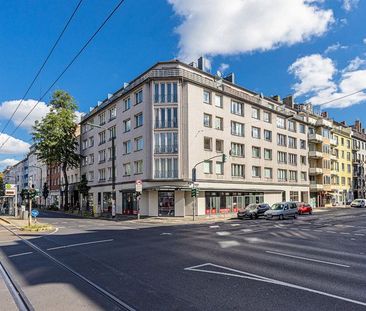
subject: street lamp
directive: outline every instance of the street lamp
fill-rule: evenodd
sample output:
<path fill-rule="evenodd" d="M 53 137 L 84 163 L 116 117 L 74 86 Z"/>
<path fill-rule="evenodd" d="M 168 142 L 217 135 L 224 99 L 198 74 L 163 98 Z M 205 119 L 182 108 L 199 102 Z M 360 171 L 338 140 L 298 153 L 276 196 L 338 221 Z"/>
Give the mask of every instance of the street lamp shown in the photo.
<path fill-rule="evenodd" d="M 116 195 L 115 184 L 116 180 L 115 171 L 115 135 L 116 134 L 112 133 L 112 177 L 112 217 L 115 217 L 116 211 Z M 88 125 L 106 130 L 108 129 L 108 128 L 98 125 L 90 123 L 85 123 Z"/>

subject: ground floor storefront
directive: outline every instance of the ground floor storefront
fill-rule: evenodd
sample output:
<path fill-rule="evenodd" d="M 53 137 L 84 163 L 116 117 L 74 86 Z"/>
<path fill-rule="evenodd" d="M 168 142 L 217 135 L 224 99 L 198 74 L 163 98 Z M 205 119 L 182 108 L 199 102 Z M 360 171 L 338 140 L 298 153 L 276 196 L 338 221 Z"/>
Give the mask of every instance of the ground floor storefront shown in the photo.
<path fill-rule="evenodd" d="M 331 191 L 311 192 L 310 195 L 310 200 L 313 204 L 314 206 L 319 207 L 341 206 L 345 205 L 354 199 L 354 195 L 353 191 L 349 190 L 333 190 Z"/>
<path fill-rule="evenodd" d="M 243 208 L 252 203 L 265 203 L 272 204 L 283 201 L 294 201 L 309 202 L 310 198 L 309 193 L 308 186 L 288 186 L 274 185 L 270 187 L 260 187 L 256 185 L 247 186 L 243 185 L 212 184 L 208 183 L 199 185 L 199 193 L 196 199 L 191 196 L 191 186 L 187 183 L 145 183 L 142 194 L 139 198 L 131 185 L 116 186 L 116 213 L 124 215 L 135 215 L 139 214 L 149 216 L 168 216 L 168 217 L 193 215 L 193 206 L 195 211 L 195 215 L 201 216 L 206 215 L 213 215 L 229 213 L 236 213 L 239 208 Z M 91 188 L 88 198 L 88 203 L 92 208 L 95 215 L 98 215 L 112 212 L 112 192 L 109 186 Z"/>

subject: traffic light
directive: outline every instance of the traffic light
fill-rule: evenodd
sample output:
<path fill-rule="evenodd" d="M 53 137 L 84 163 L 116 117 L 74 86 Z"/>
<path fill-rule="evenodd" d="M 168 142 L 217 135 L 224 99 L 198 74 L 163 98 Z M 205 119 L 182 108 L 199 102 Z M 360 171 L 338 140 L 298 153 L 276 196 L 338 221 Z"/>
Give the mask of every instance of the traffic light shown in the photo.
<path fill-rule="evenodd" d="M 45 200 L 46 200 L 49 194 L 49 191 L 47 183 L 44 183 L 43 189 L 42 191 L 42 195 Z"/>
<path fill-rule="evenodd" d="M 227 160 L 227 156 L 228 155 L 224 154 L 222 156 L 222 161 L 224 164 Z"/>
<path fill-rule="evenodd" d="M 191 197 L 197 197 L 199 193 L 199 189 L 197 188 L 192 188 L 191 191 Z"/>

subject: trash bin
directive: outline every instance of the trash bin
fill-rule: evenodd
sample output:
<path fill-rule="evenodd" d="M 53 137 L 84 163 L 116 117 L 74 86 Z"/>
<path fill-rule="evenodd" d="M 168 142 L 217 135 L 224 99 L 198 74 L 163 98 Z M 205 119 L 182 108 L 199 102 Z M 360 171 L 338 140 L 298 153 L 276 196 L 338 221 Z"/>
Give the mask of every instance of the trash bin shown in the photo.
<path fill-rule="evenodd" d="M 23 220 L 29 219 L 28 218 L 28 211 L 24 211 L 26 210 L 22 211 L 21 216 Z"/>

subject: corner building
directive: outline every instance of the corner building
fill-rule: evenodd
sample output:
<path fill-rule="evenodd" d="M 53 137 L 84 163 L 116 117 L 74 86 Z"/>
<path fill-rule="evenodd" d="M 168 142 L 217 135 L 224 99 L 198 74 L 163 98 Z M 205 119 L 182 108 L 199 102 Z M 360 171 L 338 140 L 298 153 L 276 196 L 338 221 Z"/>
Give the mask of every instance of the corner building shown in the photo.
<path fill-rule="evenodd" d="M 298 115 L 291 104 L 285 103 L 276 98 L 267 98 L 236 85 L 232 75 L 223 79 L 212 75 L 193 65 L 188 65 L 178 61 L 159 62 L 91 110 L 81 121 L 81 153 L 83 157 L 80 173 L 86 175 L 90 185 L 89 203 L 97 214 L 111 211 L 112 167 L 112 153 L 111 140 L 114 134 L 116 138 L 116 200 L 117 214 L 136 214 L 135 183 L 138 179 L 143 181 L 143 190 L 140 202 L 141 214 L 152 216 L 181 216 L 192 215 L 193 200 L 191 194 L 192 169 L 197 163 L 197 182 L 199 190 L 196 215 L 228 213 L 254 202 L 266 202 L 271 204 L 282 200 L 309 201 L 307 136 L 308 126 L 303 116 Z M 222 157 L 211 158 L 225 153 L 229 157 L 226 163 L 222 163 Z M 90 126 L 96 123 L 100 128 Z"/>

